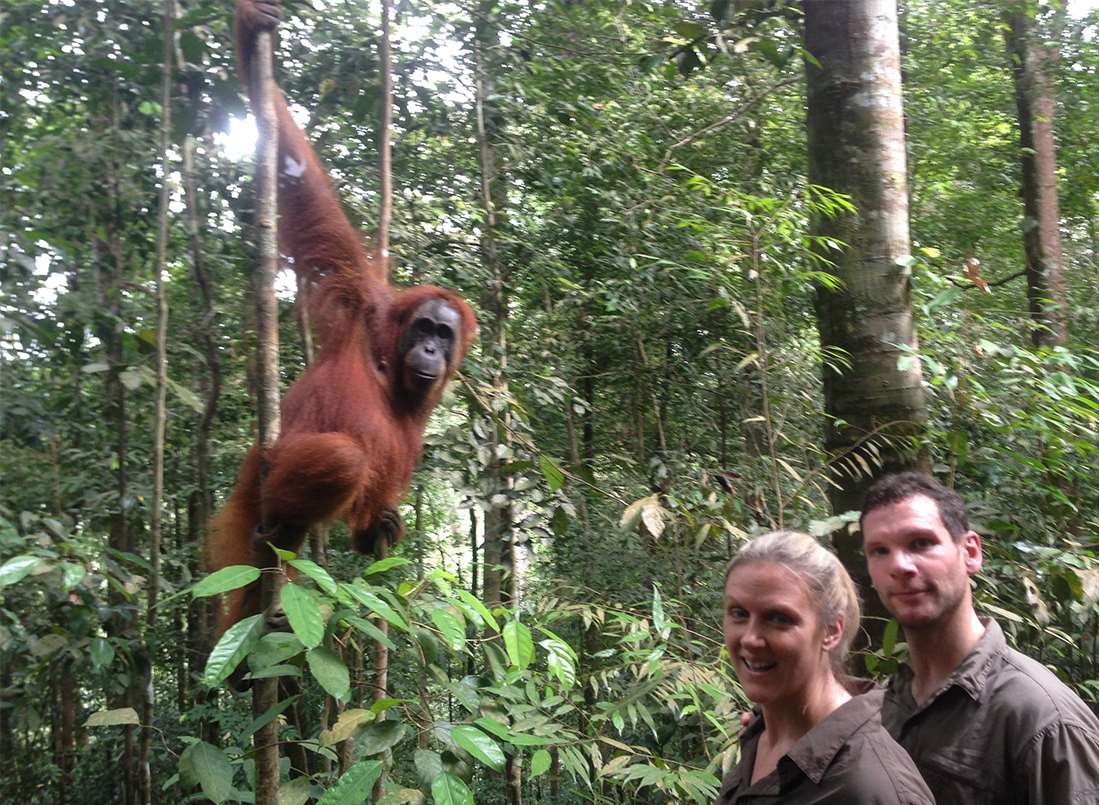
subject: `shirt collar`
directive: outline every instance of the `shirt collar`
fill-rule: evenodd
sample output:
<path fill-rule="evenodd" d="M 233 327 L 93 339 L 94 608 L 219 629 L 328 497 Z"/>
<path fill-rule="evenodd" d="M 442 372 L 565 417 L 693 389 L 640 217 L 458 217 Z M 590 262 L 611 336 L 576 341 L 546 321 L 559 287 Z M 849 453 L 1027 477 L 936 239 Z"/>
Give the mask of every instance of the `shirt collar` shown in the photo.
<path fill-rule="evenodd" d="M 881 706 L 881 690 L 875 690 L 868 693 L 857 695 L 834 711 L 798 740 L 784 758 L 794 764 L 815 784 L 820 784 L 825 773 L 839 752 L 848 742 L 852 735 L 868 721 L 879 714 Z"/>
<path fill-rule="evenodd" d="M 1007 644 L 1001 628 L 996 621 L 990 618 L 981 618 L 981 623 L 986 628 L 970 652 L 955 669 L 941 688 L 924 703 L 924 707 L 935 699 L 944 691 L 952 687 L 959 687 L 976 702 L 980 702 L 982 692 L 993 667 L 993 661 L 1002 654 Z M 913 673 L 909 664 L 903 663 L 889 685 L 896 690 L 902 690 L 911 695 Z"/>

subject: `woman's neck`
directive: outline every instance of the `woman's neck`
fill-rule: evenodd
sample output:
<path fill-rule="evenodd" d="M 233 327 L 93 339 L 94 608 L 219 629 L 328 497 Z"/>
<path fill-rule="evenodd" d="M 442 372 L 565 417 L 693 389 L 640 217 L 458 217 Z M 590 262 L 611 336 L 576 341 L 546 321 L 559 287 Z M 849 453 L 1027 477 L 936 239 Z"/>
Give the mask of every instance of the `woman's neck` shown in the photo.
<path fill-rule="evenodd" d="M 851 698 L 850 694 L 836 679 L 830 671 L 826 678 L 806 689 L 804 696 L 761 706 L 768 743 L 773 746 L 791 746 L 814 726 Z"/>

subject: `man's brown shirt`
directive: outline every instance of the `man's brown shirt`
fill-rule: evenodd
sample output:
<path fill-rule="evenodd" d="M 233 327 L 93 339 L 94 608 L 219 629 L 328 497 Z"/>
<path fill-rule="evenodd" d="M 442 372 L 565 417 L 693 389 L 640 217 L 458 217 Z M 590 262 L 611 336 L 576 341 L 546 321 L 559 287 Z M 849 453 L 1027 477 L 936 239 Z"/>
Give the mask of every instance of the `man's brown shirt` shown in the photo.
<path fill-rule="evenodd" d="M 877 690 L 853 698 L 817 724 L 780 759 L 775 770 L 752 785 L 751 778 L 759 737 L 765 726 L 760 716 L 748 724 L 742 735 L 740 760 L 724 781 L 715 805 L 766 805 L 773 802 L 788 805 L 933 805 L 934 801 L 911 760 L 883 728 L 880 721 L 881 691 Z"/>
<path fill-rule="evenodd" d="M 887 686 L 881 720 L 890 733 L 910 753 L 939 805 L 1099 805 L 1099 721 L 1077 696 L 1044 666 L 1007 646 L 1003 633 L 995 621 L 987 620 L 984 635 L 943 686 L 919 706 L 912 695 L 912 670 L 904 665 Z"/>

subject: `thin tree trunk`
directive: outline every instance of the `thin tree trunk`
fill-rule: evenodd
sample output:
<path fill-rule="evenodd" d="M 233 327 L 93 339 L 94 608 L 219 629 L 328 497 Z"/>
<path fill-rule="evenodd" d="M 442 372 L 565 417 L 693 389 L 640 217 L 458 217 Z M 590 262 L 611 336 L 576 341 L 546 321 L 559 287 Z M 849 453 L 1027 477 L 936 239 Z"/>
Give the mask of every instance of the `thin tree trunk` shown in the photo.
<path fill-rule="evenodd" d="M 911 440 L 921 434 L 927 417 L 918 361 L 899 368 L 898 360 L 917 347 L 910 297 L 908 206 L 897 21 L 895 0 L 805 0 L 805 46 L 817 62 L 807 61 L 809 181 L 850 195 L 859 213 L 814 220 L 813 233 L 840 241 L 846 249 L 825 255 L 836 262 L 833 271 L 844 284 L 838 289 L 818 288 L 816 307 L 822 349 L 845 353 L 849 367 L 825 361 L 823 380 L 826 416 L 825 448 L 832 461 L 855 469 L 854 473 L 832 475 L 838 486 L 829 492 L 835 512 L 857 509 L 872 474 L 858 471 L 855 454 L 871 467 L 877 458 L 867 446 L 871 441 L 880 453 L 879 469 L 892 470 L 927 465 L 911 448 Z M 878 598 L 869 591 L 857 536 L 839 535 L 837 549 L 847 568 L 863 586 L 864 600 L 872 605 Z"/>
<path fill-rule="evenodd" d="M 260 446 L 265 455 L 277 441 L 280 428 L 279 403 L 278 306 L 274 288 L 278 267 L 277 228 L 277 156 L 278 134 L 274 99 L 272 37 L 269 32 L 260 32 L 257 37 L 250 79 L 259 134 L 255 176 L 255 221 L 258 263 L 254 276 L 254 284 L 257 336 L 256 363 Z M 277 805 L 279 785 L 279 752 L 278 719 L 273 719 L 254 734 L 256 793 L 256 805 Z M 260 679 L 253 682 L 253 713 L 257 718 L 275 705 L 278 699 L 278 679 Z M 261 610 L 268 613 L 276 599 L 279 586 L 277 573 L 267 572 L 262 575 Z M 265 565 L 275 566 L 275 557 L 271 555 Z M 266 519 L 261 511 L 261 523 Z"/>
<path fill-rule="evenodd" d="M 1031 336 L 1035 346 L 1051 346 L 1064 343 L 1066 338 L 1065 303 L 1062 270 L 1063 266 L 1053 121 L 1055 109 L 1054 73 L 1059 54 L 1058 46 L 1042 42 L 1042 32 L 1028 4 L 1016 3 L 1005 15 L 1005 38 L 1014 81 L 1020 139 L 1021 187 L 1024 204 L 1023 236 L 1026 265 L 1028 306 L 1033 325 Z"/>
<path fill-rule="evenodd" d="M 168 308 L 164 283 L 167 259 L 169 189 L 170 165 L 168 152 L 171 123 L 171 90 L 173 71 L 173 30 L 175 14 L 174 0 L 163 0 L 162 15 L 163 52 L 159 144 L 161 167 L 155 271 L 156 340 L 153 445 L 153 486 L 150 514 L 149 558 L 151 567 L 148 588 L 144 652 L 148 655 L 148 642 L 155 629 L 161 570 L 161 550 L 164 484 L 164 456 L 166 427 L 167 349 Z M 138 766 L 141 803 L 151 803 L 153 796 L 150 758 L 155 712 L 155 694 L 151 660 L 146 656 L 147 674 L 141 685 L 142 707 L 142 725 Z"/>
<path fill-rule="evenodd" d="M 75 735 L 76 708 L 77 702 L 75 678 L 71 659 L 66 657 L 55 665 L 57 697 L 57 711 L 54 716 L 56 720 L 55 743 L 55 761 L 59 770 L 57 785 L 58 803 L 79 801 L 79 797 L 74 798 L 70 795 L 73 790 L 73 774 L 76 750 Z"/>
<path fill-rule="evenodd" d="M 377 238 L 379 255 L 388 264 L 392 208 L 393 185 L 391 143 L 393 88 L 391 53 L 390 11 L 389 0 L 380 0 L 381 10 L 381 32 L 379 44 L 379 57 L 382 86 L 381 109 L 378 137 L 380 188 L 380 205 Z M 373 646 L 375 683 L 372 700 L 377 701 L 386 697 L 388 688 L 389 649 L 382 641 L 376 639 Z M 386 774 L 384 768 L 373 787 L 373 796 L 375 803 L 382 798 L 386 787 Z M 377 539 L 375 546 L 375 557 L 379 560 L 386 558 L 389 552 L 388 538 Z M 375 622 L 384 635 L 388 635 L 388 623 L 380 618 Z"/>
<path fill-rule="evenodd" d="M 115 498 L 110 516 L 108 543 L 115 552 L 130 553 L 133 547 L 126 513 L 128 493 L 128 433 L 126 388 L 121 379 L 125 356 L 122 335 L 114 324 L 122 320 L 121 293 L 125 272 L 121 231 L 122 212 L 118 155 L 120 151 L 121 105 L 116 81 L 111 87 L 110 128 L 111 154 L 105 165 L 105 179 L 109 210 L 102 225 L 103 236 L 97 238 L 96 278 L 100 307 L 104 314 L 96 323 L 96 333 L 103 347 L 108 368 L 104 375 L 105 418 L 115 435 Z M 137 799 L 136 758 L 134 750 L 134 728 L 126 725 L 123 729 L 123 752 L 120 771 L 114 778 L 119 787 L 119 802 L 129 805 Z M 108 587 L 108 602 L 116 614 L 107 624 L 108 635 L 125 640 L 133 640 L 136 614 L 133 604 L 115 584 Z M 131 680 L 124 692 L 108 694 L 108 705 L 113 708 L 137 706 L 135 681 Z"/>
<path fill-rule="evenodd" d="M 381 117 L 378 134 L 378 144 L 380 164 L 380 206 L 377 238 L 378 244 L 377 248 L 383 260 L 388 258 L 391 226 L 393 186 L 391 145 L 392 127 L 393 85 L 391 55 L 390 9 L 388 0 L 381 0 L 381 34 L 379 44 L 380 77 L 382 81 L 381 94 Z"/>

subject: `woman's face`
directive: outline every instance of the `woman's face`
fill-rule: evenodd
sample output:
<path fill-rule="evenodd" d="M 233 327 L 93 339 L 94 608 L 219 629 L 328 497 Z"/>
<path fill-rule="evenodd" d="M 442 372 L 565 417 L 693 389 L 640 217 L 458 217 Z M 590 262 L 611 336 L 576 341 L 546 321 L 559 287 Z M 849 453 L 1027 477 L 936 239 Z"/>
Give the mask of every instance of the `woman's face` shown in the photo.
<path fill-rule="evenodd" d="M 782 565 L 766 562 L 751 562 L 735 568 L 729 575 L 725 589 L 724 638 L 732 663 L 746 695 L 757 704 L 766 705 L 803 699 L 816 683 L 824 682 L 831 675 L 829 650 L 835 646 L 842 634 L 842 618 L 827 626 L 821 623 L 804 582 L 792 571 Z"/>

